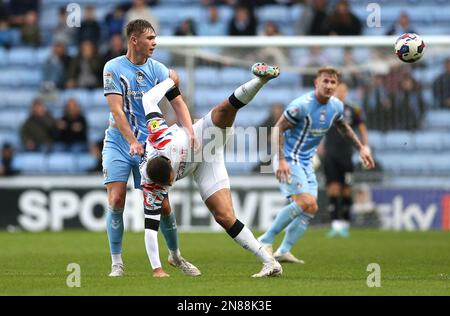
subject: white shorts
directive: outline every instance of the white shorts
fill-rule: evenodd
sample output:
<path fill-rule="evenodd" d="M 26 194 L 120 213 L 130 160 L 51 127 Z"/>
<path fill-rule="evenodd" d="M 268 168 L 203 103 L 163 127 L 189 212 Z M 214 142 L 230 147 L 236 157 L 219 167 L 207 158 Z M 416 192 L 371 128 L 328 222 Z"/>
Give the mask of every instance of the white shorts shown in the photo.
<path fill-rule="evenodd" d="M 211 116 L 211 112 L 210 112 L 192 126 L 197 140 L 202 146 L 202 149 L 215 147 L 213 153 L 207 157 L 203 157 L 202 161 L 198 163 L 193 173 L 195 182 L 196 182 L 203 201 L 205 201 L 216 192 L 225 188 L 230 189 L 229 177 L 225 166 L 224 155 L 224 146 L 229 138 L 233 133 L 233 128 L 221 129 L 213 124 Z M 219 137 L 210 138 L 211 133 Z"/>

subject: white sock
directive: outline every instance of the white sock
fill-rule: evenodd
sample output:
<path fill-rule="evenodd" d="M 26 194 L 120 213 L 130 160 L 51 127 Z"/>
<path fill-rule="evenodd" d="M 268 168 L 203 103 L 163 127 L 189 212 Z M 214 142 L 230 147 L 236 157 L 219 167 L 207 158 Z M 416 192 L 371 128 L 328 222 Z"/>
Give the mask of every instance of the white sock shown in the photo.
<path fill-rule="evenodd" d="M 250 230 L 245 226 L 244 226 L 240 233 L 233 239 L 244 248 L 248 250 L 258 257 L 261 261 L 265 263 L 273 261 L 273 257 L 266 251 L 260 242 L 256 240 L 256 239 Z"/>
<path fill-rule="evenodd" d="M 123 263 L 122 259 L 121 254 L 113 254 L 111 255 L 112 261 L 113 266 L 115 264 L 123 264 Z"/>
<path fill-rule="evenodd" d="M 237 88 L 234 92 L 234 96 L 241 102 L 245 104 L 248 104 L 254 97 L 257 93 L 263 86 L 266 82 L 257 77 L 249 81 Z"/>
<path fill-rule="evenodd" d="M 158 84 L 144 94 L 142 98 L 142 101 L 144 108 L 146 116 L 148 113 L 155 112 L 161 113 L 161 112 L 158 106 L 159 101 L 163 98 L 168 91 L 174 86 L 174 81 L 168 77 L 167 79 Z"/>
<path fill-rule="evenodd" d="M 157 231 L 150 229 L 145 229 L 145 245 L 147 253 L 152 269 L 154 269 L 158 268 L 162 266 L 160 261 L 159 254 L 158 241 L 157 237 L 158 231 Z"/>
<path fill-rule="evenodd" d="M 340 227 L 339 220 L 332 220 L 331 226 L 333 230 L 338 231 L 340 230 Z"/>

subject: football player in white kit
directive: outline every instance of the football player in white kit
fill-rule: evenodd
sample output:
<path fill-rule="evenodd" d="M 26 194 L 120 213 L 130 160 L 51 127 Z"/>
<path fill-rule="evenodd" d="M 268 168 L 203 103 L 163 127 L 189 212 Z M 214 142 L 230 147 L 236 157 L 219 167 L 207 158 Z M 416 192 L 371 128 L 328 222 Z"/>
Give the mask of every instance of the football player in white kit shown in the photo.
<path fill-rule="evenodd" d="M 255 238 L 251 231 L 235 217 L 231 196 L 229 179 L 224 161 L 223 148 L 231 132 L 237 111 L 251 101 L 258 91 L 271 79 L 276 78 L 279 74 L 279 68 L 258 63 L 251 68 L 255 78 L 237 88 L 229 98 L 213 108 L 210 112 L 193 125 L 194 133 L 201 150 L 197 148 L 195 153 L 191 150 L 185 130 L 176 125 L 168 127 L 158 106 L 158 102 L 163 98 L 167 91 L 177 84 L 178 78 L 171 72 L 170 77 L 157 85 L 144 94 L 143 101 L 149 133 L 146 144 L 145 154 L 141 162 L 140 167 L 144 197 L 145 223 L 145 242 L 147 252 L 155 277 L 169 276 L 162 268 L 159 256 L 157 235 L 161 214 L 167 215 L 171 213 L 168 197 L 169 188 L 178 180 L 192 173 L 198 186 L 202 198 L 218 224 L 222 226 L 231 237 L 245 249 L 251 252 L 264 263 L 260 272 L 253 275 L 255 277 L 278 276 L 282 274 L 282 267 L 265 249 Z M 199 151 L 202 155 L 198 160 Z M 208 148 L 213 150 L 208 154 Z"/>

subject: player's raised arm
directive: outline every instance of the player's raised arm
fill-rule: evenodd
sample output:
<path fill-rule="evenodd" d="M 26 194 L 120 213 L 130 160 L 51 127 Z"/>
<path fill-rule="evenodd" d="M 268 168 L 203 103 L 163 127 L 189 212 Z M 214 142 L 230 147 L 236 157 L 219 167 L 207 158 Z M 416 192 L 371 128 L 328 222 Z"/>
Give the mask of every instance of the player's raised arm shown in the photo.
<path fill-rule="evenodd" d="M 196 144 L 195 137 L 192 125 L 192 120 L 189 112 L 188 107 L 184 101 L 178 88 L 179 82 L 178 75 L 174 69 L 170 69 L 169 74 L 170 78 L 174 79 L 175 83 L 176 83 L 176 87 L 168 92 L 166 96 L 170 102 L 176 114 L 178 121 L 186 130 L 190 139 L 190 143 L 192 147 L 197 148 L 199 144 Z"/>
<path fill-rule="evenodd" d="M 144 155 L 144 149 L 143 144 L 139 143 L 137 139 L 131 129 L 129 123 L 123 110 L 123 96 L 116 94 L 107 94 L 106 99 L 115 122 L 116 126 L 120 131 L 123 136 L 127 141 L 130 145 L 130 155 Z"/>

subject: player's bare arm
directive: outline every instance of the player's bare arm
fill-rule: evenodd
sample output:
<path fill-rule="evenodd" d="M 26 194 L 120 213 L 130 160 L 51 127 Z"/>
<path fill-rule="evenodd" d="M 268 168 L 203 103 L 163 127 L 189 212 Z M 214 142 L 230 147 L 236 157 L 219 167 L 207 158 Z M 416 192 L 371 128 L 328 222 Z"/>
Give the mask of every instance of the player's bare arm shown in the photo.
<path fill-rule="evenodd" d="M 276 172 L 276 178 L 281 182 L 287 182 L 290 176 L 291 172 L 288 164 L 285 158 L 284 153 L 284 131 L 294 127 L 284 116 L 281 116 L 275 126 L 275 130 L 272 137 L 272 141 L 277 149 L 278 158 L 279 160 L 279 164 L 278 168 Z"/>
<path fill-rule="evenodd" d="M 178 121 L 182 127 L 186 129 L 189 135 L 190 141 L 192 147 L 197 148 L 197 143 L 196 145 L 195 137 L 192 125 L 192 120 L 188 108 L 187 104 L 184 102 L 183 98 L 181 94 L 170 100 L 170 102 L 176 114 Z M 174 69 L 170 69 L 169 73 L 169 77 L 174 81 L 177 88 L 178 88 L 180 81 L 178 75 Z"/>
<path fill-rule="evenodd" d="M 375 167 L 375 164 L 369 149 L 361 143 L 357 136 L 349 125 L 342 120 L 338 120 L 334 122 L 334 125 L 341 134 L 358 150 L 363 163 L 366 168 L 371 169 Z"/>
<path fill-rule="evenodd" d="M 110 94 L 106 96 L 106 97 L 110 110 L 116 123 L 116 127 L 120 130 L 121 133 L 130 145 L 130 155 L 144 155 L 144 149 L 143 144 L 139 143 L 131 130 L 131 129 L 125 114 L 123 111 L 122 106 L 123 103 L 122 96 L 117 94 Z"/>

